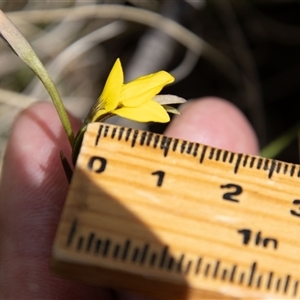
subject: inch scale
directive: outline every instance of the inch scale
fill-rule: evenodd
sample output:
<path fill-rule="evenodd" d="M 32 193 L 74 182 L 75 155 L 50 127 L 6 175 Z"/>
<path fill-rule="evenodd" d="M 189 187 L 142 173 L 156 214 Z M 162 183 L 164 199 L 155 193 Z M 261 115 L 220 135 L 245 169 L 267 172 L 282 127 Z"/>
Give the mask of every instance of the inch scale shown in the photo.
<path fill-rule="evenodd" d="M 54 243 L 51 267 L 56 272 L 67 277 L 115 289 L 126 289 L 162 299 L 300 299 L 300 166 L 264 158 L 236 153 L 149 132 L 100 123 L 91 123 L 87 128 Z"/>

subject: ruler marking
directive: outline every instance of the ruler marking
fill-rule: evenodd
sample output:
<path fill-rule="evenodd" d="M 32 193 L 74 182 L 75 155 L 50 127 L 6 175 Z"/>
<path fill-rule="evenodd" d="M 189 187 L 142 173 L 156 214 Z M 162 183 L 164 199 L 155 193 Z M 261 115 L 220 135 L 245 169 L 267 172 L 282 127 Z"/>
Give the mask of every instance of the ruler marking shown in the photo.
<path fill-rule="evenodd" d="M 271 161 L 271 164 L 268 175 L 269 180 L 272 176 L 274 171 L 275 171 L 277 164 L 275 160 L 273 158 Z"/>
<path fill-rule="evenodd" d="M 215 157 L 216 161 L 219 161 L 221 153 L 222 153 L 222 150 L 220 149 L 218 149 L 216 153 L 216 159 Z"/>
<path fill-rule="evenodd" d="M 146 144 L 148 146 L 150 146 L 152 139 L 154 134 L 152 133 L 148 133 Z"/>
<path fill-rule="evenodd" d="M 177 148 L 179 141 L 179 139 L 173 139 L 173 144 L 172 151 L 175 152 Z"/>
<path fill-rule="evenodd" d="M 105 257 L 106 256 L 107 256 L 110 246 L 110 242 L 111 243 L 109 239 L 106 239 L 104 243 L 104 247 L 102 255 Z"/>
<path fill-rule="evenodd" d="M 174 153 L 177 149 L 178 143 L 179 143 L 179 139 L 173 139 L 173 145 L 172 150 Z"/>
<path fill-rule="evenodd" d="M 213 274 L 213 278 L 217 278 L 218 274 L 219 267 L 220 263 L 219 259 L 218 261 L 216 261 L 215 269 L 214 270 Z"/>
<path fill-rule="evenodd" d="M 191 154 L 194 144 L 193 142 L 189 142 L 188 145 L 186 152 L 187 154 Z"/>
<path fill-rule="evenodd" d="M 66 245 L 69 247 L 69 245 L 70 247 L 72 243 L 76 232 L 77 230 L 77 226 L 78 222 L 76 218 L 75 218 L 72 223 L 68 236 Z"/>
<path fill-rule="evenodd" d="M 205 268 L 204 275 L 206 277 L 207 277 L 209 272 L 210 266 L 210 265 L 208 262 Z"/>
<path fill-rule="evenodd" d="M 115 260 L 118 256 L 120 248 L 120 245 L 118 244 L 116 245 L 115 246 L 113 253 L 113 258 L 115 258 Z"/>
<path fill-rule="evenodd" d="M 96 235 L 93 231 L 84 236 L 79 236 L 77 242 L 77 251 L 81 251 L 83 248 L 87 252 L 91 252 L 91 248 L 95 252 L 93 253 L 98 254 L 103 246 L 102 256 L 107 256 L 110 248 L 112 249 L 111 257 L 115 259 L 120 258 L 124 261 L 128 254 L 131 241 L 127 239 L 124 242 L 123 247 L 118 243 L 113 245 L 111 240 L 108 237 L 106 240 L 96 239 Z M 153 267 L 158 259 L 158 267 L 167 271 L 171 271 L 177 264 L 177 271 L 186 275 L 190 273 L 193 268 L 196 275 L 201 274 L 200 269 L 202 261 L 202 257 L 199 257 L 195 262 L 195 268 L 193 265 L 193 260 L 188 260 L 183 269 L 185 254 L 182 254 L 178 260 L 177 260 L 169 254 L 169 246 L 164 246 L 158 256 L 154 251 L 150 257 L 150 266 Z M 231 277 L 227 279 L 228 269 L 224 268 L 221 269 L 221 261 L 216 259 L 214 266 L 210 263 L 205 263 L 203 275 L 206 277 L 210 277 L 215 279 L 219 278 L 223 281 L 235 282 L 234 277 L 237 269 L 237 265 L 233 265 L 230 276 Z M 292 276 L 288 274 L 283 278 L 277 278 L 275 283 L 274 290 L 278 293 L 288 294 L 291 292 L 295 296 L 298 294 L 298 281 L 294 281 L 293 290 L 290 292 Z M 133 248 L 131 259 L 133 263 L 138 261 L 140 264 L 144 264 L 147 259 L 147 256 L 151 246 L 146 242 L 141 248 L 137 246 Z M 253 286 L 259 290 L 261 287 L 263 275 L 259 274 L 256 277 L 257 267 L 257 262 L 254 262 L 250 267 L 247 285 L 249 288 Z M 76 235 L 78 224 L 78 220 L 74 219 L 71 224 L 67 238 L 67 245 L 71 246 Z M 269 277 L 267 281 L 267 290 L 272 289 L 272 281 L 274 278 L 274 273 L 269 271 Z M 247 273 L 240 271 L 238 283 L 243 285 L 246 278 Z"/>
<path fill-rule="evenodd" d="M 140 264 L 143 264 L 145 262 L 149 248 L 149 244 L 146 243 L 144 246 L 143 250 L 142 251 L 141 259 L 140 260 Z"/>
<path fill-rule="evenodd" d="M 290 172 L 290 176 L 293 177 L 295 170 L 296 166 L 294 165 L 292 165 Z"/>
<path fill-rule="evenodd" d="M 168 255 L 169 253 L 169 246 L 164 246 L 161 252 L 159 262 L 159 268 L 169 271 L 177 264 L 177 271 L 182 272 L 186 275 L 190 273 L 193 263 L 192 259 L 188 261 L 183 272 L 182 267 L 185 256 L 183 253 L 177 263 L 174 257 Z M 79 236 L 77 246 L 77 251 L 81 251 L 84 245 L 86 251 L 89 253 L 93 246 L 95 254 L 100 252 L 102 241 L 100 238 L 95 241 L 96 235 L 92 231 L 86 238 L 83 236 Z M 133 249 L 131 261 L 135 262 L 139 260 L 140 265 L 141 264 L 145 263 L 150 246 L 146 243 L 143 248 L 137 247 Z M 121 253 L 122 249 L 120 244 L 115 244 L 112 250 L 112 256 L 115 260 L 119 255 L 123 260 L 126 259 L 131 241 L 127 239 L 124 243 L 123 252 Z M 276 292 L 281 292 L 288 295 L 291 281 L 291 275 L 286 275 L 284 282 L 282 278 L 277 278 L 275 288 Z M 204 270 L 204 276 L 216 279 L 218 278 L 221 265 L 221 261 L 217 260 L 211 274 L 210 273 L 212 266 L 210 263 L 206 263 Z M 253 286 L 257 270 L 257 262 L 254 262 L 250 267 L 250 271 L 247 284 L 249 287 Z M 78 222 L 75 218 L 70 227 L 68 238 L 69 243 L 67 244 L 71 245 L 76 231 L 77 231 Z M 109 249 L 112 244 L 111 240 L 108 237 L 104 242 L 103 256 L 107 256 Z M 202 257 L 199 257 L 195 265 L 195 274 L 199 274 L 202 261 Z M 274 273 L 270 271 L 266 289 L 270 290 L 272 286 L 272 282 Z M 262 281 L 262 274 L 258 275 L 254 287 L 260 290 Z M 221 280 L 226 281 L 227 279 L 228 270 L 225 268 L 221 270 L 220 277 Z M 152 253 L 150 260 L 150 265 L 154 267 L 157 257 L 157 253 Z M 229 281 L 234 282 L 234 278 L 237 266 L 233 265 Z M 241 271 L 239 278 L 239 284 L 244 284 L 246 273 Z M 294 288 L 293 292 L 294 296 L 298 294 L 298 280 L 294 284 Z"/>
<path fill-rule="evenodd" d="M 296 296 L 298 293 L 298 283 L 300 282 L 296 281 L 294 285 L 294 291 L 293 296 Z"/>
<path fill-rule="evenodd" d="M 175 261 L 173 257 L 170 257 L 169 262 L 167 264 L 167 270 L 170 271 L 171 271 L 174 265 L 174 261 Z"/>
<path fill-rule="evenodd" d="M 156 253 L 152 253 L 150 261 L 150 266 L 152 266 L 152 268 L 155 264 L 157 258 L 157 254 Z"/>
<path fill-rule="evenodd" d="M 276 169 L 276 172 L 277 174 L 280 173 L 281 167 L 282 166 L 281 162 L 278 162 Z"/>
<path fill-rule="evenodd" d="M 182 141 L 180 149 L 180 153 L 184 153 L 186 147 L 187 141 Z"/>
<path fill-rule="evenodd" d="M 112 241 L 108 238 L 102 242 L 102 239 L 96 239 L 96 235 L 93 231 L 84 236 L 79 236 L 77 240 L 77 251 L 81 251 L 83 248 L 87 252 L 91 252 L 91 248 L 97 255 L 100 251 L 103 244 L 102 256 L 107 256 L 110 248 L 112 247 L 112 251 L 111 255 L 115 260 L 119 257 L 124 260 L 126 259 L 131 241 L 127 239 L 124 242 L 123 247 L 119 244 L 112 245 Z M 183 270 L 183 265 L 185 254 L 182 254 L 178 261 L 169 255 L 169 246 L 164 246 L 161 251 L 159 257 L 154 251 L 150 258 L 150 264 L 152 267 L 159 258 L 158 267 L 170 271 L 177 265 L 177 272 L 181 272 L 186 275 L 190 273 L 193 265 L 193 260 L 188 260 Z M 211 263 L 206 263 L 204 267 L 204 277 L 211 277 L 215 279 L 219 278 L 224 281 L 229 280 L 226 278 L 229 271 L 225 268 L 221 270 L 221 261 L 217 260 L 213 266 Z M 143 247 L 135 247 L 132 252 L 131 261 L 135 262 L 139 261 L 140 264 L 144 264 L 147 258 L 148 253 L 150 249 L 150 245 L 146 242 Z M 253 286 L 257 288 L 261 288 L 262 280 L 262 274 L 255 275 L 257 271 L 257 262 L 254 262 L 250 267 L 247 285 L 249 287 Z M 285 294 L 289 293 L 292 278 L 290 274 L 288 274 L 283 278 L 277 278 L 274 288 L 276 292 L 281 292 Z M 67 245 L 71 246 L 75 238 L 78 226 L 78 222 L 75 218 L 71 224 L 67 238 Z M 194 272 L 197 276 L 199 274 L 202 261 L 202 257 L 199 257 L 195 262 Z M 269 272 L 269 277 L 267 281 L 267 290 L 271 289 L 274 276 L 274 272 Z M 237 265 L 233 265 L 229 279 L 230 283 L 235 281 L 234 277 L 237 269 Z M 243 285 L 246 278 L 246 272 L 240 272 L 238 283 Z M 298 281 L 294 281 L 294 290 L 292 292 L 295 296 L 298 292 Z"/>
<path fill-rule="evenodd" d="M 277 280 L 276 287 L 276 291 L 278 292 L 280 288 L 281 283 L 281 279 L 280 278 Z"/>
<path fill-rule="evenodd" d="M 136 143 L 139 133 L 139 132 L 136 128 L 133 133 L 133 136 L 131 142 L 131 147 L 134 147 Z"/>
<path fill-rule="evenodd" d="M 169 152 L 170 145 L 172 141 L 172 138 L 168 137 L 163 137 L 161 140 L 161 149 L 165 150 L 164 151 L 164 156 L 165 158 L 168 154 L 168 150 Z"/>
<path fill-rule="evenodd" d="M 205 144 L 202 148 L 202 150 L 200 158 L 200 163 L 202 163 L 203 162 L 205 158 L 205 154 L 207 150 L 207 146 Z"/>
<path fill-rule="evenodd" d="M 168 252 L 168 246 L 164 246 L 162 250 L 161 255 L 159 266 L 161 268 L 163 268 L 165 262 L 167 258 Z"/>
<path fill-rule="evenodd" d="M 208 158 L 211 160 L 212 158 L 213 160 L 215 149 L 216 148 L 210 148 L 210 153 Z"/>
<path fill-rule="evenodd" d="M 193 152 L 193 156 L 195 157 L 198 156 L 198 150 L 200 145 L 197 143 L 195 143 L 195 147 Z"/>
<path fill-rule="evenodd" d="M 231 164 L 233 162 L 235 155 L 236 154 L 232 152 L 231 154 L 230 152 L 229 163 Z"/>
<path fill-rule="evenodd" d="M 239 284 L 243 284 L 244 279 L 245 277 L 245 273 L 243 272 L 241 272 L 239 282 Z"/>
<path fill-rule="evenodd" d="M 273 272 L 271 272 L 270 271 L 268 280 L 267 285 L 267 289 L 270 290 L 272 282 L 273 276 Z"/>
<path fill-rule="evenodd" d="M 142 133 L 140 137 L 140 145 L 143 146 L 145 142 L 147 136 L 147 132 L 146 131 L 142 132 Z"/>
<path fill-rule="evenodd" d="M 257 280 L 256 287 L 257 288 L 259 289 L 261 286 L 262 275 L 259 275 Z"/>
<path fill-rule="evenodd" d="M 222 273 L 221 280 L 226 281 L 227 271 L 227 269 L 223 269 Z"/>
<path fill-rule="evenodd" d="M 158 144 L 160 139 L 160 135 L 155 135 L 154 139 L 153 148 L 156 148 Z"/>
<path fill-rule="evenodd" d="M 300 175 L 300 165 L 298 168 L 297 176 L 299 179 Z"/>
<path fill-rule="evenodd" d="M 256 271 L 256 265 L 257 265 L 255 261 L 251 266 L 250 271 L 249 279 L 248 284 L 249 288 L 252 284 L 252 283 L 255 271 Z"/>
<path fill-rule="evenodd" d="M 77 247 L 77 251 L 80 251 L 82 247 L 84 240 L 84 239 L 81 235 L 78 240 Z"/>
<path fill-rule="evenodd" d="M 98 131 L 95 141 L 95 146 L 97 146 L 99 142 L 100 136 L 101 138 L 102 131 L 104 126 L 102 125 L 100 125 Z"/>
<path fill-rule="evenodd" d="M 124 127 L 120 127 L 119 129 L 118 140 L 120 141 L 122 138 L 123 134 L 125 130 L 125 128 Z"/>
<path fill-rule="evenodd" d="M 283 174 L 286 174 L 288 170 L 288 164 L 284 164 Z"/>
<path fill-rule="evenodd" d="M 284 293 L 286 294 L 288 290 L 290 281 L 290 277 L 292 276 L 288 275 L 287 274 L 286 279 L 284 286 Z"/>
<path fill-rule="evenodd" d="M 234 282 L 234 279 L 235 275 L 237 266 L 235 265 L 234 265 L 231 272 L 230 278 L 230 282 Z"/>
<path fill-rule="evenodd" d="M 133 129 L 132 128 L 128 128 L 126 133 L 125 140 L 127 142 L 129 140 L 131 133 Z"/>
<path fill-rule="evenodd" d="M 189 260 L 186 266 L 186 268 L 184 273 L 186 276 L 189 272 L 191 268 L 192 262 L 193 261 Z"/>
<path fill-rule="evenodd" d="M 254 162 L 255 164 L 256 157 L 252 157 L 250 163 L 249 167 L 252 168 L 254 167 Z"/>
<path fill-rule="evenodd" d="M 139 253 L 139 248 L 137 247 L 135 247 L 133 252 L 132 255 L 131 261 L 134 262 L 137 260 Z"/>
<path fill-rule="evenodd" d="M 230 151 L 224 150 L 223 149 L 223 154 L 222 161 L 225 162 L 226 162 L 229 152 Z"/>
<path fill-rule="evenodd" d="M 177 272 L 181 273 L 182 271 L 182 266 L 184 258 L 184 254 L 183 253 L 180 257 L 179 261 L 178 262 L 177 268 Z"/>
<path fill-rule="evenodd" d="M 165 136 L 163 136 L 160 141 L 160 147 L 163 151 L 164 149 L 164 155 L 166 158 L 168 150 L 168 145 L 166 145 L 167 137 Z"/>
<path fill-rule="evenodd" d="M 200 271 L 201 264 L 202 260 L 201 256 L 199 259 L 198 257 L 198 259 L 195 270 L 195 274 L 197 275 Z"/>
<path fill-rule="evenodd" d="M 91 249 L 91 247 L 93 243 L 95 236 L 95 235 L 92 231 L 92 234 L 91 232 L 88 238 L 87 247 L 86 245 L 86 250 L 88 253 Z"/>
<path fill-rule="evenodd" d="M 243 167 L 246 167 L 248 159 L 249 159 L 249 155 L 244 155 L 244 158 L 242 164 Z"/>
<path fill-rule="evenodd" d="M 104 127 L 104 132 L 103 136 L 106 137 L 107 137 L 110 129 L 110 126 L 106 125 Z"/>
<path fill-rule="evenodd" d="M 269 161 L 270 163 L 269 159 L 265 159 L 264 162 L 263 170 L 264 169 L 266 172 L 269 168 Z"/>
<path fill-rule="evenodd" d="M 260 170 L 262 166 L 263 160 L 262 158 L 258 158 L 257 165 L 256 166 L 257 170 Z"/>
<path fill-rule="evenodd" d="M 117 132 L 117 127 L 114 127 L 112 131 L 111 137 L 113 140 Z"/>
<path fill-rule="evenodd" d="M 94 253 L 97 254 L 100 252 L 101 244 L 102 244 L 102 240 L 101 239 L 97 239 L 95 245 Z"/>
<path fill-rule="evenodd" d="M 128 255 L 131 242 L 131 241 L 127 239 L 125 242 L 124 248 L 122 256 L 122 259 L 123 261 L 127 259 L 127 255 Z"/>
<path fill-rule="evenodd" d="M 241 162 L 241 160 L 243 156 L 243 154 L 239 153 L 237 156 L 237 158 L 234 169 L 234 171 L 235 175 L 238 171 L 239 166 Z"/>

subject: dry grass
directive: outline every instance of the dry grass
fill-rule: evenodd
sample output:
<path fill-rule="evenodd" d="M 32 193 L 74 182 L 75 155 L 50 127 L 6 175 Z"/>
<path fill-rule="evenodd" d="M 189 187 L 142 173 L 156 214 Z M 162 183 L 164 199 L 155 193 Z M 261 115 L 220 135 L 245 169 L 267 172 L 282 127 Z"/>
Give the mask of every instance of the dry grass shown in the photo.
<path fill-rule="evenodd" d="M 54 80 L 68 110 L 82 119 L 99 94 L 109 70 L 117 57 L 121 57 L 124 66 L 127 80 L 148 73 L 163 69 L 171 71 L 177 79 L 177 83 L 167 89 L 168 92 L 187 98 L 205 95 L 216 95 L 230 99 L 244 111 L 254 126 L 263 144 L 285 129 L 285 125 L 276 133 L 268 135 L 265 110 L 268 97 L 264 92 L 264 86 L 261 80 L 260 66 L 264 63 L 267 37 L 273 34 L 272 38 L 282 43 L 291 43 L 300 35 L 297 27 L 281 23 L 264 13 L 272 4 L 249 5 L 248 1 L 240 1 L 241 5 L 237 5 L 234 1 L 168 1 L 59 1 L 16 1 L 0 1 L 0 7 L 17 26 L 33 47 Z M 12 122 L 19 111 L 36 101 L 50 100 L 41 84 L 32 73 L 11 51 L 4 43 L 0 44 L 0 163 Z M 279 79 L 271 74 L 266 81 L 275 80 L 275 86 Z M 138 126 L 131 123 L 124 123 L 130 126 Z M 203 85 L 199 89 L 199 81 Z M 285 29 L 289 35 L 284 34 Z M 278 33 L 274 32 L 275 26 Z"/>

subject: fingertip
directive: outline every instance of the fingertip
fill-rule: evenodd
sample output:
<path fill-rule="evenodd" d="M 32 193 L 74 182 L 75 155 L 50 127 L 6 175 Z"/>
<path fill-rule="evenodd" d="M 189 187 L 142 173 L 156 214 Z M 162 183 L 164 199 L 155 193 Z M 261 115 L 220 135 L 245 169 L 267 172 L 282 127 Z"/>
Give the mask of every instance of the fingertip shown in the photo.
<path fill-rule="evenodd" d="M 55 160 L 54 152 L 59 153 L 60 149 L 70 157 L 71 149 L 68 140 L 58 116 L 57 112 L 52 104 L 44 102 L 40 102 L 34 104 L 23 111 L 18 115 L 14 123 L 8 143 L 4 159 L 4 172 L 9 171 L 15 171 L 19 169 L 22 172 L 26 172 L 29 176 L 32 182 L 41 182 L 45 174 L 52 174 L 56 171 L 57 163 L 59 160 L 59 154 Z M 78 127 L 80 122 L 71 116 L 69 117 L 75 131 Z M 50 156 L 53 156 L 54 160 L 51 164 Z M 22 178 L 24 174 L 20 174 Z"/>
<path fill-rule="evenodd" d="M 209 97 L 205 98 L 199 99 L 189 101 L 180 108 L 181 115 L 175 117 L 165 132 L 166 135 L 187 140 L 201 143 L 215 147 L 241 153 L 253 154 L 257 154 L 259 149 L 257 137 L 250 123 L 238 108 L 228 101 L 214 97 Z"/>

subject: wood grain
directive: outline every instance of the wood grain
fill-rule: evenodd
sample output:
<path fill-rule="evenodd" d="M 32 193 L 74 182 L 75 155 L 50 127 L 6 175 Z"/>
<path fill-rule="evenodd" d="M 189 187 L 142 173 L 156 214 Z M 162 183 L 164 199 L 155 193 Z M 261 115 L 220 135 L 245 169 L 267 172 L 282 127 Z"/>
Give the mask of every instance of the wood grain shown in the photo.
<path fill-rule="evenodd" d="M 300 166 L 263 158 L 235 153 L 147 132 L 111 125 L 95 123 L 88 125 L 53 247 L 52 269 L 65 276 L 107 287 L 130 290 L 163 299 L 298 299 L 300 295 L 300 242 L 299 238 L 300 230 Z"/>

